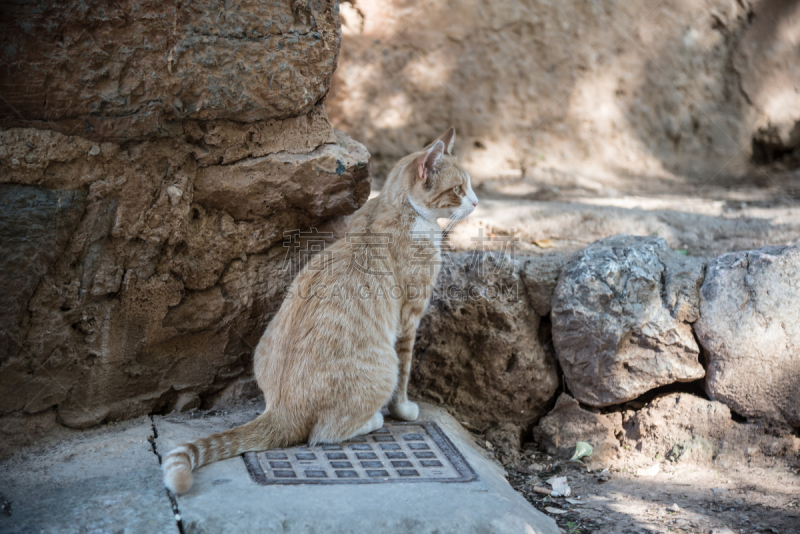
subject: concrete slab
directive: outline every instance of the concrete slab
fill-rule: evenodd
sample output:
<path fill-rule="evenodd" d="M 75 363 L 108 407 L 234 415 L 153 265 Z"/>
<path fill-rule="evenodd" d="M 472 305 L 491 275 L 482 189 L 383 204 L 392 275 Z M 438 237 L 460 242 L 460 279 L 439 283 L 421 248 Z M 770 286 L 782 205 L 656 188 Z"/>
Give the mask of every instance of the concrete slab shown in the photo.
<path fill-rule="evenodd" d="M 153 435 L 152 422 L 147 416 L 138 419 L 84 431 L 76 431 L 71 437 L 46 446 L 26 448 L 0 464 L 0 492 L 10 504 L 10 513 L 0 513 L 0 531 L 5 534 L 50 532 L 70 534 L 138 533 L 179 534 L 169 498 L 161 482 L 159 462 L 149 440 Z"/>
<path fill-rule="evenodd" d="M 195 472 L 195 483 L 190 491 L 178 497 L 178 505 L 185 532 L 206 534 L 295 532 L 336 534 L 341 533 L 494 533 L 559 534 L 559 529 L 553 520 L 537 511 L 508 484 L 499 465 L 481 455 L 471 444 L 471 437 L 454 419 L 438 408 L 422 404 L 419 422 L 434 422 L 476 474 L 465 482 L 432 482 L 428 481 L 356 484 L 259 484 L 250 475 L 241 456 L 206 466 Z M 155 418 L 158 451 L 165 452 L 189 439 L 194 439 L 238 425 L 255 417 L 259 411 L 251 409 L 216 415 L 178 414 Z"/>

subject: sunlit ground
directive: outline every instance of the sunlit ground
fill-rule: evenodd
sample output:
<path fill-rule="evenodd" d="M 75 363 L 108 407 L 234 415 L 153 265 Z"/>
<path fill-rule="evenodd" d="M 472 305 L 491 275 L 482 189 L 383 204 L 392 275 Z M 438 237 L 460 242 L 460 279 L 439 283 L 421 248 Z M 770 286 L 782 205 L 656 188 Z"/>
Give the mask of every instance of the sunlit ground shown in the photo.
<path fill-rule="evenodd" d="M 487 234 L 509 236 L 513 230 L 517 252 L 537 254 L 556 252 L 572 252 L 602 238 L 621 233 L 636 235 L 659 235 L 673 248 L 692 256 L 714 257 L 728 252 L 774 245 L 800 244 L 800 173 L 784 173 L 771 181 L 758 185 L 745 183 L 719 184 L 690 181 L 672 184 L 647 179 L 620 181 L 612 187 L 596 182 L 593 187 L 577 184 L 568 177 L 547 180 L 525 179 L 487 180 L 475 187 L 481 203 L 470 218 L 457 225 L 451 232 L 451 242 L 456 250 L 475 248 L 473 239 L 482 227 Z"/>
<path fill-rule="evenodd" d="M 703 533 L 728 534 L 732 532 L 793 534 L 800 531 L 800 480 L 798 466 L 781 459 L 770 460 L 764 465 L 748 465 L 747 460 L 727 462 L 723 459 L 708 465 L 662 463 L 661 471 L 653 477 L 637 477 L 633 468 L 611 468 L 607 481 L 582 467 L 552 460 L 539 453 L 534 453 L 521 463 L 522 471 L 507 465 L 509 482 L 535 506 L 547 513 L 546 507 L 567 511 L 562 514 L 549 513 L 565 531 L 578 533 Z M 572 497 L 587 504 L 570 505 L 561 498 L 546 497 L 532 491 L 532 485 L 545 486 L 544 480 L 557 465 L 561 467 L 559 476 L 566 475 L 573 492 Z M 542 475 L 525 473 L 525 465 L 537 461 L 551 470 Z"/>

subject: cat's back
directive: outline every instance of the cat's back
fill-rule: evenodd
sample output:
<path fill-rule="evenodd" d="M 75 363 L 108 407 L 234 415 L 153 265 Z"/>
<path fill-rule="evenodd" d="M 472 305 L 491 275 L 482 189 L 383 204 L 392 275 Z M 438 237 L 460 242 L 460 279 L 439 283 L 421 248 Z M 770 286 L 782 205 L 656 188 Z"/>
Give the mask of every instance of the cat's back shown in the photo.
<path fill-rule="evenodd" d="M 344 342 L 349 338 L 358 338 L 370 332 L 380 331 L 386 342 L 393 343 L 394 327 L 399 311 L 399 300 L 392 298 L 391 289 L 394 284 L 393 268 L 387 248 L 393 237 L 380 223 L 380 206 L 377 198 L 369 200 L 354 216 L 347 229 L 345 236 L 315 255 L 298 275 L 288 289 L 281 307 L 269 325 L 262 341 L 269 345 L 271 351 L 296 350 L 302 348 L 311 350 L 315 340 L 327 339 L 336 344 L 338 340 Z"/>

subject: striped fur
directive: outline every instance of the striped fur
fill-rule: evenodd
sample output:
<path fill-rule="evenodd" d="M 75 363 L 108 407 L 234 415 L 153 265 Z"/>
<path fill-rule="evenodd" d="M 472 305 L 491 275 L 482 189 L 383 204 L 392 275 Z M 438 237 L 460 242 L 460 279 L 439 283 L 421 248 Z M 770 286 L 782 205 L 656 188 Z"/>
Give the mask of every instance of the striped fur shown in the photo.
<path fill-rule="evenodd" d="M 242 426 L 179 446 L 168 454 L 163 464 L 165 486 L 179 494 L 191 488 L 193 468 L 248 452 L 306 442 L 310 444 L 337 442 L 380 428 L 383 422 L 380 409 L 387 404 L 391 414 L 406 420 L 416 420 L 419 408 L 406 397 L 415 332 L 427 305 L 439 269 L 441 233 L 435 220 L 448 217 L 453 223 L 467 216 L 478 202 L 467 175 L 450 155 L 455 137 L 453 127 L 430 146 L 401 160 L 389 175 L 381 195 L 365 204 L 354 216 L 347 233 L 363 237 L 339 241 L 311 260 L 292 284 L 284 302 L 254 350 L 254 374 L 267 402 L 264 414 Z M 362 245 L 371 241 L 373 248 Z"/>

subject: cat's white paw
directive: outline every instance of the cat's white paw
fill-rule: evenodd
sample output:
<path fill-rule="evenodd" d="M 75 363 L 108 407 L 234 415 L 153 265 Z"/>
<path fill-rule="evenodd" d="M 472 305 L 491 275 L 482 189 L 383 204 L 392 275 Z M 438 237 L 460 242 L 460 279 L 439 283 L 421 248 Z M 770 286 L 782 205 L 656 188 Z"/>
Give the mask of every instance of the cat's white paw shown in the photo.
<path fill-rule="evenodd" d="M 419 415 L 419 408 L 416 403 L 409 401 L 405 401 L 405 402 L 393 404 L 389 409 L 390 413 L 396 417 L 408 421 L 415 421 Z"/>
<path fill-rule="evenodd" d="M 370 427 L 368 433 L 381 428 L 384 424 L 384 420 L 383 416 L 379 411 L 373 415 L 369 422 L 366 424 Z"/>

